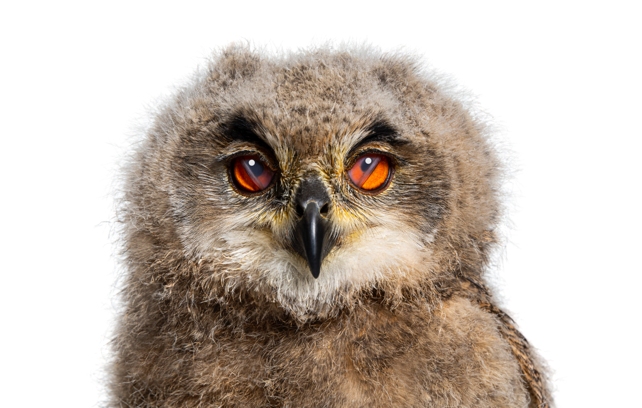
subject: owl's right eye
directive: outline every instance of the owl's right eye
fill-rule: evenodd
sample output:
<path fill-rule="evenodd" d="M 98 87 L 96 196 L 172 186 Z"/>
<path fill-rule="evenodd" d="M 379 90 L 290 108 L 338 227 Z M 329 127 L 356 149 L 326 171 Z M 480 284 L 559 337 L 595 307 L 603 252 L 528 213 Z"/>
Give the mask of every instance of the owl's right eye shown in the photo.
<path fill-rule="evenodd" d="M 358 158 L 347 173 L 349 179 L 356 187 L 363 191 L 373 193 L 384 190 L 390 180 L 392 173 L 392 169 L 389 157 L 380 154 L 372 153 L 365 153 Z"/>
<path fill-rule="evenodd" d="M 250 193 L 254 193 L 262 191 L 266 189 L 270 186 L 274 176 L 274 171 L 263 161 L 259 155 L 246 155 L 237 157 L 232 162 L 231 171 L 231 175 L 235 184 L 239 190 Z"/>

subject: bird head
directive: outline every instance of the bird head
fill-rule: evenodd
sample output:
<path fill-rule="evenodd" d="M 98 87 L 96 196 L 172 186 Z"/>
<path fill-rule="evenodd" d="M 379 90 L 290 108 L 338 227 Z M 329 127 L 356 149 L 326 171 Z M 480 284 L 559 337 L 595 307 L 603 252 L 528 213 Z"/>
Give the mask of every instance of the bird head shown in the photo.
<path fill-rule="evenodd" d="M 359 303 L 361 298 L 376 292 L 389 299 L 402 299 L 460 273 L 481 273 L 497 221 L 497 164 L 483 134 L 483 127 L 407 57 L 383 56 L 363 50 L 349 52 L 324 49 L 280 57 L 267 57 L 242 47 L 231 47 L 220 53 L 216 59 L 160 111 L 130 166 L 123 213 L 128 227 L 126 256 L 141 263 L 141 274 L 165 282 L 182 279 L 202 299 L 226 305 L 237 299 L 256 306 L 271 304 L 300 320 L 325 318 Z M 189 277 L 168 271 L 167 261 L 192 265 Z M 153 270 L 148 265 L 163 265 Z"/>

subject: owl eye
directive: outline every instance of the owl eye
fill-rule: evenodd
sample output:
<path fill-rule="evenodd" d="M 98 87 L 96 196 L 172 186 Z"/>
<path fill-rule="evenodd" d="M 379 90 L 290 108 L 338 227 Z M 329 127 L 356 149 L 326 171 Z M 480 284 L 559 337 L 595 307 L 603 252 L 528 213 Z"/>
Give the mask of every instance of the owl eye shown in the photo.
<path fill-rule="evenodd" d="M 262 191 L 269 187 L 275 172 L 271 170 L 258 155 L 239 156 L 233 160 L 231 170 L 232 177 L 236 185 L 241 191 L 254 193 Z"/>
<path fill-rule="evenodd" d="M 351 168 L 347 172 L 348 177 L 353 184 L 361 190 L 372 191 L 385 188 L 390 178 L 391 170 L 390 159 L 384 155 L 370 153 L 366 153 L 359 157 Z"/>

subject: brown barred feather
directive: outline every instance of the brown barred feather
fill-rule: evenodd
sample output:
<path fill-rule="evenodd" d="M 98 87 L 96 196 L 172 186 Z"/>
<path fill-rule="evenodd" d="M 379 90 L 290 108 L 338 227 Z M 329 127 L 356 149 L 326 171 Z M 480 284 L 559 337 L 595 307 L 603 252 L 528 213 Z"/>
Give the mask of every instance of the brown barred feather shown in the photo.
<path fill-rule="evenodd" d="M 551 396 L 541 372 L 537 367 L 535 354 L 532 349 L 528 341 L 519 331 L 515 326 L 514 321 L 510 316 L 494 304 L 491 299 L 492 297 L 487 287 L 481 283 L 476 282 L 470 278 L 465 277 L 466 281 L 462 284 L 463 290 L 467 293 L 468 297 L 475 301 L 481 308 L 497 317 L 500 323 L 498 327 L 502 336 L 509 344 L 519 364 L 525 380 L 528 386 L 531 397 L 531 408 L 550 408 Z"/>

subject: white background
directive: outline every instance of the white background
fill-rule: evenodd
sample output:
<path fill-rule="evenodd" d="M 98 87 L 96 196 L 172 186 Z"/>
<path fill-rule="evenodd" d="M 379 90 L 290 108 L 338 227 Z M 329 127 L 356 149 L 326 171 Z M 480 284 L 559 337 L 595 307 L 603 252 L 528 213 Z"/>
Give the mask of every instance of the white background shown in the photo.
<path fill-rule="evenodd" d="M 640 289 L 642 268 L 639 259 L 641 239 L 640 161 L 642 105 L 641 14 L 634 2 L 438 2 L 376 1 L 250 2 L 229 0 L 223 6 L 214 2 L 106 2 L 101 5 L 91 2 L 4 2 L 0 8 L 0 314 L 0 407 L 97 407 L 105 397 L 102 381 L 116 297 L 115 283 L 118 272 L 114 251 L 112 191 L 118 163 L 156 101 L 172 93 L 214 49 L 235 41 L 245 41 L 272 49 L 294 49 L 331 40 L 367 42 L 388 51 L 402 47 L 423 56 L 424 61 L 476 95 L 478 104 L 494 118 L 499 137 L 512 153 L 512 197 L 507 243 L 493 274 L 505 306 L 551 366 L 558 407 L 640 407 Z"/>

